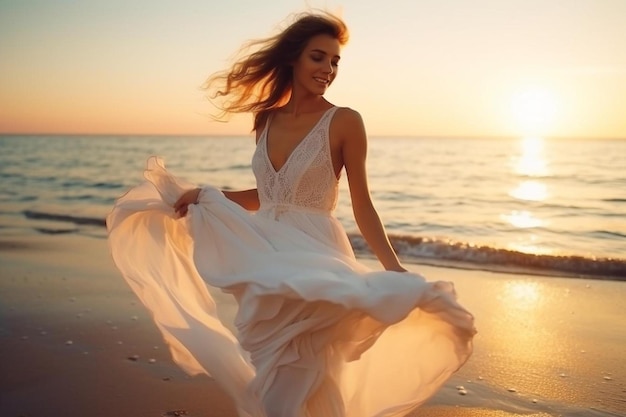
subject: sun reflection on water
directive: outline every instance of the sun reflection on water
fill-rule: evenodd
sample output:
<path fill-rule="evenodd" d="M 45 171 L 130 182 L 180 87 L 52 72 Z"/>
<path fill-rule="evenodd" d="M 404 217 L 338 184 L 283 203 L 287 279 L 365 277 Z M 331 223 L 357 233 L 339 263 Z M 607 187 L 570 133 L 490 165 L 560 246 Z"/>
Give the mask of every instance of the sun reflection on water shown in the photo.
<path fill-rule="evenodd" d="M 527 176 L 540 177 L 548 175 L 548 170 L 546 161 L 543 154 L 544 148 L 544 142 L 543 138 L 537 137 L 527 137 L 522 139 L 521 144 L 521 154 L 519 158 L 516 162 L 515 170 L 518 174 Z"/>
<path fill-rule="evenodd" d="M 519 183 L 517 187 L 510 191 L 509 195 L 519 200 L 534 201 L 541 201 L 545 200 L 548 196 L 547 188 L 545 184 L 541 182 L 532 180 L 526 180 Z"/>
<path fill-rule="evenodd" d="M 517 201 L 516 207 L 500 215 L 500 220 L 521 232 L 507 244 L 511 250 L 529 253 L 545 253 L 546 249 L 541 247 L 537 233 L 532 233 L 532 229 L 543 227 L 548 223 L 537 212 L 531 211 L 534 202 L 541 202 L 547 200 L 550 196 L 547 185 L 541 178 L 550 174 L 544 153 L 544 138 L 534 136 L 521 139 L 518 143 L 519 154 L 511 159 L 511 169 L 516 177 L 523 176 L 509 191 L 508 195 Z"/>
<path fill-rule="evenodd" d="M 514 172 L 520 175 L 537 178 L 547 176 L 549 172 L 544 154 L 544 142 L 543 138 L 537 137 L 527 137 L 522 139 L 520 143 L 521 153 L 518 157 L 514 159 Z M 519 200 L 534 201 L 544 201 L 548 196 L 547 188 L 545 183 L 537 179 L 534 180 L 523 180 L 517 186 L 509 192 L 509 195 Z"/>
<path fill-rule="evenodd" d="M 555 251 L 551 249 L 542 244 L 540 238 L 535 234 L 531 234 L 529 235 L 520 236 L 516 241 L 508 242 L 507 248 L 514 251 L 519 252 L 538 255 L 542 254 L 545 255 L 553 255 Z"/>
<path fill-rule="evenodd" d="M 504 214 L 500 217 L 515 227 L 521 229 L 539 227 L 543 225 L 544 221 L 534 216 L 531 212 L 527 211 L 512 211 L 508 214 Z"/>

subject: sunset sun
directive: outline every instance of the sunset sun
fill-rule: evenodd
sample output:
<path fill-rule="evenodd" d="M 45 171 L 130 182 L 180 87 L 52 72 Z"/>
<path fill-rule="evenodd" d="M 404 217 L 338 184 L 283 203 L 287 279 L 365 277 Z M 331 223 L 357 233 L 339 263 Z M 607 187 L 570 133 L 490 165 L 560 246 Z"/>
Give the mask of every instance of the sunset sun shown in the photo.
<path fill-rule="evenodd" d="M 558 110 L 558 104 L 557 99 L 553 93 L 548 90 L 541 88 L 534 87 L 521 90 L 514 95 L 511 100 L 511 112 L 517 128 L 521 134 L 543 135 L 553 127 Z"/>

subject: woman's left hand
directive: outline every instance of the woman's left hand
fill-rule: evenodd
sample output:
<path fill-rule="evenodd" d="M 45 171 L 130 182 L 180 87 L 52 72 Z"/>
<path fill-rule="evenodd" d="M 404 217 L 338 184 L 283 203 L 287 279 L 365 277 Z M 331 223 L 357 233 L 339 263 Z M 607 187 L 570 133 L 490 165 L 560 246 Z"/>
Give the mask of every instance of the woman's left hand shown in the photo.
<path fill-rule="evenodd" d="M 197 204 L 198 200 L 199 194 L 201 190 L 200 188 L 190 190 L 186 191 L 174 204 L 173 207 L 176 213 L 181 217 L 185 217 L 188 211 L 188 206 L 191 204 Z"/>

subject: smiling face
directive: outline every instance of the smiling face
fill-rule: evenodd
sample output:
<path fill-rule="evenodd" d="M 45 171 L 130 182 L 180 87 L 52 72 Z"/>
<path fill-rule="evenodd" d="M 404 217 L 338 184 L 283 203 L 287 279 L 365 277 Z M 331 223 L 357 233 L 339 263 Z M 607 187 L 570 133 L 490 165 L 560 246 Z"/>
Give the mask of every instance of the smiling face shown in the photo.
<path fill-rule="evenodd" d="M 323 95 L 336 76 L 340 57 L 340 45 L 339 41 L 331 36 L 324 34 L 320 34 L 311 38 L 297 60 L 293 65 L 293 82 L 294 92 L 301 91 L 306 94 Z"/>

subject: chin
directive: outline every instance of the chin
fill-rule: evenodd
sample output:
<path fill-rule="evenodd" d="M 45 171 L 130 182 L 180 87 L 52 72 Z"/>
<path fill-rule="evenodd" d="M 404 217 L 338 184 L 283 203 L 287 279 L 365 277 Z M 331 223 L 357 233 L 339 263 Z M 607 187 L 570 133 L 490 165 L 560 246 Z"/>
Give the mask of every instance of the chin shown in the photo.
<path fill-rule="evenodd" d="M 324 94 L 328 89 L 328 85 L 324 86 L 318 86 L 314 91 L 318 92 L 320 94 Z"/>

